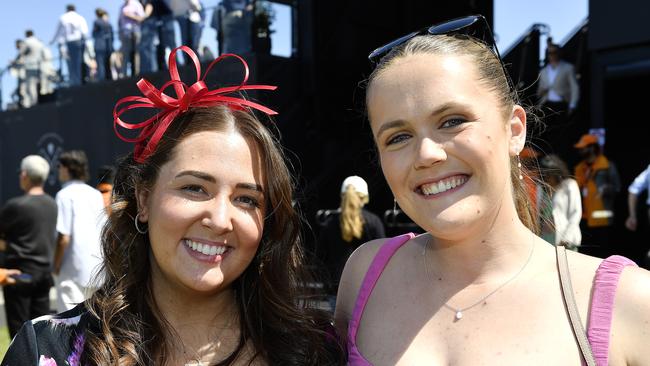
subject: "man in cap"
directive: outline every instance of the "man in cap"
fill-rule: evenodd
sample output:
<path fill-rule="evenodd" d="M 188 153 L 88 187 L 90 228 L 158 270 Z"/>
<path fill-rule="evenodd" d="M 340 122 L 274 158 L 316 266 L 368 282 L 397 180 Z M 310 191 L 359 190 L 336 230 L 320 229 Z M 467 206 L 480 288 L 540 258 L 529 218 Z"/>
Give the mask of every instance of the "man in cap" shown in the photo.
<path fill-rule="evenodd" d="M 7 321 L 11 338 L 15 335 L 25 321 L 50 313 L 49 291 L 53 284 L 51 273 L 56 234 L 57 207 L 54 199 L 42 190 L 49 173 L 51 165 L 39 155 L 29 155 L 22 160 L 19 172 L 19 183 L 24 195 L 10 199 L 0 211 L 0 234 L 6 242 L 6 267 L 20 270 L 24 275 L 21 280 L 3 289 Z"/>
<path fill-rule="evenodd" d="M 616 195 L 620 189 L 620 179 L 615 165 L 604 155 L 597 135 L 584 134 L 574 146 L 578 151 L 582 159 L 575 168 L 575 178 L 582 192 L 583 208 L 583 216 L 582 225 L 584 236 L 583 242 L 588 245 L 603 247 L 607 245 L 611 226 L 614 221 L 614 204 Z"/>

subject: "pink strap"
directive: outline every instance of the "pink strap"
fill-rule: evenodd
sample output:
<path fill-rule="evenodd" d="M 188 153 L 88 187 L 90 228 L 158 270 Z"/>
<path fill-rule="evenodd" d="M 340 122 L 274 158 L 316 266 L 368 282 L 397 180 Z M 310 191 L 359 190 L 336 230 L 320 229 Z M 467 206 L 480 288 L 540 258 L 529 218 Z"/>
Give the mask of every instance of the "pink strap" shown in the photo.
<path fill-rule="evenodd" d="M 623 269 L 627 266 L 637 266 L 634 262 L 622 256 L 615 255 L 609 257 L 602 261 L 596 272 L 592 293 L 592 298 L 589 316 L 587 334 L 589 342 L 591 346 L 594 357 L 598 366 L 608 366 L 608 360 L 609 346 L 611 325 L 615 295 L 619 279 Z"/>
<path fill-rule="evenodd" d="M 356 336 L 360 321 L 362 315 L 368 300 L 381 274 L 395 252 L 403 245 L 415 236 L 412 232 L 389 239 L 381 248 L 380 248 L 372 262 L 366 274 L 359 290 L 353 313 L 348 325 L 348 343 L 356 346 Z"/>

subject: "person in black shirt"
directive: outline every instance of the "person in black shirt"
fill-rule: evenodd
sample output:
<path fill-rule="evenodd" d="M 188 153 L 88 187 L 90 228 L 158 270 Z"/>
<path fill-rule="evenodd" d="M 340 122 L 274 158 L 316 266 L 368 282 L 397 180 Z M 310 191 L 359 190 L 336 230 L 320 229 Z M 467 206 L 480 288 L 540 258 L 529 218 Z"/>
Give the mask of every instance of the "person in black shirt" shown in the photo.
<path fill-rule="evenodd" d="M 384 226 L 380 218 L 362 207 L 369 202 L 368 186 L 363 178 L 356 176 L 349 176 L 343 182 L 341 188 L 341 207 L 327 218 L 321 228 L 318 243 L 319 258 L 323 261 L 327 271 L 327 280 L 326 291 L 328 295 L 328 301 L 333 311 L 336 301 L 336 296 L 338 285 L 345 263 L 354 250 L 362 244 L 368 241 L 386 236 Z"/>
<path fill-rule="evenodd" d="M 50 169 L 49 163 L 43 158 L 37 155 L 29 155 L 21 161 L 19 183 L 24 195 L 10 199 L 0 211 L 0 234 L 6 242 L 6 267 L 18 269 L 28 276 L 26 280 L 18 281 L 13 285 L 4 288 L 5 308 L 9 331 L 12 339 L 25 321 L 50 313 L 49 292 L 52 285 L 51 266 L 55 242 L 57 207 L 53 198 L 44 192 L 43 186 Z"/>

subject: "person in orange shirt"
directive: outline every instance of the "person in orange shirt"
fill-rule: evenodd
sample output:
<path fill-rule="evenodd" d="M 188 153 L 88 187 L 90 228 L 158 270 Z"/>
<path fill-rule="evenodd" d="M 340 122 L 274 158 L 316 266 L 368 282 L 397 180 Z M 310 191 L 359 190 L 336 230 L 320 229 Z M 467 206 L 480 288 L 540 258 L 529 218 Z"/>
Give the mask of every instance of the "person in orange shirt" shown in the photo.
<path fill-rule="evenodd" d="M 615 164 L 604 155 L 597 135 L 584 134 L 574 146 L 578 151 L 582 159 L 575 168 L 575 178 L 582 193 L 583 207 L 583 217 L 581 225 L 585 235 L 583 241 L 590 246 L 602 247 L 607 246 L 610 229 L 614 221 L 614 204 L 616 195 L 620 188 L 620 179 Z"/>

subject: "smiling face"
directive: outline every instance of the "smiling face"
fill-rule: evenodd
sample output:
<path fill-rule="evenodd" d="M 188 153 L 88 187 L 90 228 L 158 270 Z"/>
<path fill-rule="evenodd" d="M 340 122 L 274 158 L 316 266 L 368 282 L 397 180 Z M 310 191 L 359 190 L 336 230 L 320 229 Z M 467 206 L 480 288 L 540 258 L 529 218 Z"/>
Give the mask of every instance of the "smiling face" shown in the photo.
<path fill-rule="evenodd" d="M 139 192 L 140 220 L 148 223 L 152 256 L 152 276 L 155 286 L 209 294 L 219 292 L 229 287 L 243 272 L 254 258 L 262 236 L 265 210 L 264 179 L 257 147 L 231 128 L 224 132 L 206 131 L 193 134 L 183 139 L 175 148 L 171 159 L 161 167 L 156 181 L 150 193 Z"/>
<path fill-rule="evenodd" d="M 368 94 L 368 108 L 372 131 L 378 148 L 383 172 L 396 199 L 405 213 L 419 225 L 439 238 L 454 240 L 471 233 L 471 228 L 490 227 L 496 214 L 516 216 L 510 180 L 510 158 L 522 149 L 525 137 L 525 113 L 519 105 L 504 113 L 496 94 L 480 82 L 476 67 L 469 56 L 442 55 L 420 53 L 397 58 L 372 81 Z M 467 226 L 480 221 L 485 225 Z"/>

